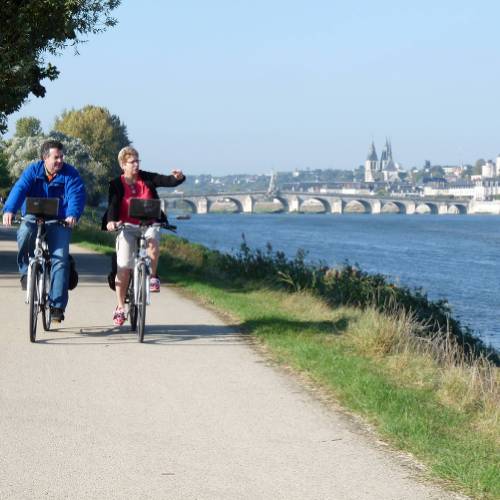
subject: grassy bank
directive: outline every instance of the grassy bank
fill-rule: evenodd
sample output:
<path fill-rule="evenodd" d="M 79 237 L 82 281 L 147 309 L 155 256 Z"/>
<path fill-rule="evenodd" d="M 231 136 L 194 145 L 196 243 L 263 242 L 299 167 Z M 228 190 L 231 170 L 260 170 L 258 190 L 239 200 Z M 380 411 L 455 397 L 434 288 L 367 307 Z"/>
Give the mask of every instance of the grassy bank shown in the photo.
<path fill-rule="evenodd" d="M 444 305 L 429 303 L 422 294 L 416 294 L 416 304 L 421 306 L 418 313 L 404 306 L 410 292 L 392 292 L 389 284 L 349 268 L 335 271 L 308 267 L 301 258 L 290 261 L 269 251 L 260 254 L 243 247 L 239 258 L 232 258 L 169 236 L 163 241 L 160 267 L 164 279 L 178 284 L 210 306 L 230 316 L 243 330 L 258 339 L 275 360 L 301 373 L 350 410 L 362 416 L 394 447 L 410 452 L 427 465 L 429 473 L 478 498 L 500 498 L 499 370 L 481 354 L 481 344 L 468 343 L 471 332 L 460 330 L 460 325 L 454 324 L 455 330 L 443 330 L 439 323 L 439 314 L 446 312 Z M 81 241 L 86 241 L 101 250 L 112 250 L 113 237 L 82 225 L 75 235 Z M 426 323 L 424 311 L 432 313 Z M 388 295 L 382 298 L 386 285 Z"/>

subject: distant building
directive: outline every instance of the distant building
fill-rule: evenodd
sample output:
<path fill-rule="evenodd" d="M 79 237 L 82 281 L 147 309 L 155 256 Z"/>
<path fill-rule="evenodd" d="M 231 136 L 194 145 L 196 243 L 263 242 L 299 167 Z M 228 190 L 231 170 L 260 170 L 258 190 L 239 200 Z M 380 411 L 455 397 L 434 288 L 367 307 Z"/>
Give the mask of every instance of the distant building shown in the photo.
<path fill-rule="evenodd" d="M 370 147 L 365 163 L 365 182 L 370 183 L 379 181 L 392 182 L 396 182 L 400 180 L 399 173 L 401 170 L 400 166 L 393 160 L 392 147 L 390 141 L 387 139 L 379 161 L 378 158 L 373 141 Z"/>
<path fill-rule="evenodd" d="M 483 201 L 492 199 L 500 194 L 500 181 L 496 179 L 470 181 L 462 180 L 450 184 L 442 179 L 437 182 L 435 178 L 434 181 L 425 185 L 423 189 L 423 195 L 433 197 L 437 196 L 463 198 L 470 198 L 477 201 Z"/>
<path fill-rule="evenodd" d="M 371 183 L 375 181 L 377 176 L 378 168 L 378 159 L 374 143 L 372 142 L 371 146 L 366 159 L 365 164 L 365 179 L 364 177 L 365 182 Z"/>
<path fill-rule="evenodd" d="M 481 168 L 481 175 L 483 179 L 497 177 L 498 174 L 496 165 L 494 164 L 492 160 L 488 160 Z"/>

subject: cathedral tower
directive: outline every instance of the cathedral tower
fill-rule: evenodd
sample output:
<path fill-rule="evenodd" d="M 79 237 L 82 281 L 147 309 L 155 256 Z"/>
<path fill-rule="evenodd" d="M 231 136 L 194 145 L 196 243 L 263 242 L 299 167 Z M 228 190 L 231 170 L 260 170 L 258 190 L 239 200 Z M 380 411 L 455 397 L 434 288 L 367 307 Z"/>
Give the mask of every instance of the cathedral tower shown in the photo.
<path fill-rule="evenodd" d="M 378 159 L 377 155 L 373 141 L 372 142 L 365 163 L 365 176 L 364 178 L 365 182 L 374 182 L 376 176 Z"/>

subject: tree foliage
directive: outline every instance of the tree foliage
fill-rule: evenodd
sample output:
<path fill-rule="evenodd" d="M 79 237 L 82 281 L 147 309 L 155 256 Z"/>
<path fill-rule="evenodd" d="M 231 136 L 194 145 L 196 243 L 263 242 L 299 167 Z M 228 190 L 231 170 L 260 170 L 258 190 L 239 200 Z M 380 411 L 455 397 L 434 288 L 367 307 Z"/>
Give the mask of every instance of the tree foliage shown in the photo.
<path fill-rule="evenodd" d="M 34 117 L 24 117 L 17 120 L 16 125 L 16 129 L 15 136 L 20 137 L 26 137 L 42 135 L 42 131 L 41 124 L 40 120 Z"/>
<path fill-rule="evenodd" d="M 486 160 L 482 158 L 479 158 L 475 163 L 473 173 L 475 175 L 481 175 L 482 173 L 482 168 L 485 164 L 486 166 Z"/>
<path fill-rule="evenodd" d="M 116 115 L 112 115 L 107 108 L 89 105 L 79 110 L 64 111 L 60 117 L 56 118 L 54 129 L 69 136 L 78 138 L 89 150 L 94 159 L 102 165 L 101 175 L 97 179 L 103 194 L 107 193 L 107 186 L 110 178 L 120 174 L 121 170 L 118 164 L 117 155 L 121 148 L 130 144 L 125 126 Z"/>
<path fill-rule="evenodd" d="M 0 194 L 2 197 L 6 197 L 7 192 L 11 185 L 11 180 L 7 166 L 8 161 L 7 156 L 4 150 L 5 145 L 0 143 Z"/>
<path fill-rule="evenodd" d="M 116 20 L 110 16 L 111 11 L 120 4 L 120 0 L 2 0 L 0 15 L 0 87 L 2 91 L 0 99 L 0 133 L 5 132 L 8 115 L 18 110 L 31 93 L 37 97 L 44 97 L 46 90 L 41 81 L 47 78 L 52 81 L 58 77 L 59 73 L 57 68 L 45 60 L 46 55 L 57 55 L 70 44 L 75 46 L 84 40 L 84 36 L 90 33 L 98 33 L 116 24 Z"/>
<path fill-rule="evenodd" d="M 49 136 L 45 135 L 14 137 L 7 143 L 5 150 L 5 154 L 8 159 L 7 164 L 7 168 L 10 178 L 10 184 L 17 180 L 25 168 L 31 163 L 40 159 L 40 150 L 41 146 L 46 140 L 53 139 L 60 141 L 64 146 L 65 162 L 69 163 L 76 167 L 80 174 L 85 184 L 88 205 L 96 205 L 100 200 L 100 190 L 96 179 L 102 175 L 103 168 L 101 164 L 94 160 L 88 148 L 83 144 L 81 140 L 76 138 L 67 136 L 59 132 L 51 132 Z"/>

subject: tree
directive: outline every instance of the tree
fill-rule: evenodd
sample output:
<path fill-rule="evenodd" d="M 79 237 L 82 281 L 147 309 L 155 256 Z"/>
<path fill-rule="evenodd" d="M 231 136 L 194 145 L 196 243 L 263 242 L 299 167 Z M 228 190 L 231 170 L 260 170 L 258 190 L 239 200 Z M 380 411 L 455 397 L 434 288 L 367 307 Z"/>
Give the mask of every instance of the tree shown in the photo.
<path fill-rule="evenodd" d="M 4 151 L 4 145 L 0 145 L 0 195 L 5 198 L 7 194 L 7 192 L 10 188 L 12 183 L 7 166 L 8 161 L 7 160 L 7 156 Z"/>
<path fill-rule="evenodd" d="M 485 164 L 486 166 L 486 162 L 482 157 L 475 162 L 473 173 L 475 175 L 481 175 L 482 173 L 482 168 Z"/>
<path fill-rule="evenodd" d="M 102 194 L 107 193 L 107 187 L 109 179 L 121 173 L 117 158 L 120 149 L 130 144 L 125 125 L 121 123 L 119 118 L 103 107 L 89 105 L 79 110 L 64 111 L 60 117 L 56 118 L 54 129 L 67 135 L 78 138 L 87 146 L 93 158 L 101 164 L 103 169 L 97 181 L 100 185 Z"/>
<path fill-rule="evenodd" d="M 70 137 L 58 132 L 52 132 L 49 136 L 41 135 L 33 136 L 13 137 L 7 144 L 5 150 L 6 157 L 8 158 L 7 167 L 10 179 L 10 184 L 19 177 L 28 164 L 37 160 L 40 158 L 40 149 L 43 142 L 50 139 L 54 139 L 63 143 L 64 147 L 65 161 L 71 164 L 77 168 L 84 182 L 87 195 L 87 203 L 92 206 L 96 206 L 99 202 L 101 198 L 101 190 L 96 178 L 101 177 L 103 168 L 101 164 L 93 159 L 90 152 L 80 139 Z"/>
<path fill-rule="evenodd" d="M 430 170 L 430 176 L 434 178 L 443 178 L 445 177 L 445 173 L 443 168 L 441 166 L 437 165 L 433 166 L 432 166 Z"/>
<path fill-rule="evenodd" d="M 42 135 L 42 131 L 41 124 L 40 120 L 34 117 L 24 117 L 17 120 L 16 125 L 16 129 L 15 136 L 20 137 L 26 137 Z"/>
<path fill-rule="evenodd" d="M 461 173 L 460 177 L 463 179 L 470 179 L 471 175 L 474 175 L 474 167 L 471 165 L 465 165 Z"/>
<path fill-rule="evenodd" d="M 120 4 L 120 0 L 3 0 L 0 17 L 0 87 L 2 91 L 0 101 L 0 133 L 5 133 L 7 126 L 7 116 L 18 110 L 31 93 L 37 97 L 44 97 L 46 89 L 40 82 L 44 79 L 55 80 L 59 74 L 58 68 L 46 62 L 45 58 L 48 54 L 57 55 L 70 44 L 74 46 L 84 41 L 83 37 L 89 33 L 99 33 L 116 24 L 116 20 L 110 16 L 110 12 Z"/>

